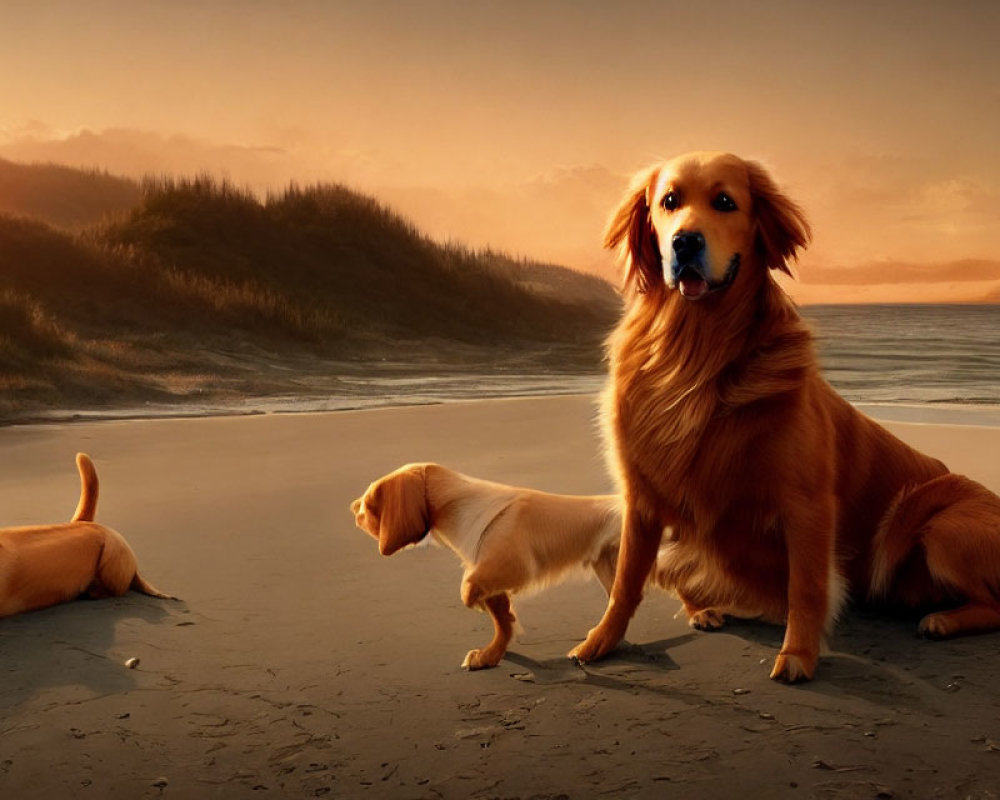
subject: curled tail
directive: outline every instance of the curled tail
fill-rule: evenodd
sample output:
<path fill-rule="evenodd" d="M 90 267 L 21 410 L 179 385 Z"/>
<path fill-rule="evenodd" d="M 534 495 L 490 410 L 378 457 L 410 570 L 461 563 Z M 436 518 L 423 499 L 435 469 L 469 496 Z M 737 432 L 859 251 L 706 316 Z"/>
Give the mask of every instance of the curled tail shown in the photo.
<path fill-rule="evenodd" d="M 71 521 L 94 521 L 99 491 L 99 483 L 95 467 L 88 455 L 82 452 L 76 454 L 76 462 L 81 480 L 81 493 L 78 505 Z"/>

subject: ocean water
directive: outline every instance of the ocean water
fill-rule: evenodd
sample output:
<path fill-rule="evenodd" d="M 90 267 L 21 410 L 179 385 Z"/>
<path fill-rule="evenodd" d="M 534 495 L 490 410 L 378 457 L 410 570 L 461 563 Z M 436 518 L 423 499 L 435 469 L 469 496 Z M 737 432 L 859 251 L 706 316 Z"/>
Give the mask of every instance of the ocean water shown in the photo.
<path fill-rule="evenodd" d="M 804 307 L 802 313 L 814 328 L 824 375 L 843 396 L 871 416 L 885 420 L 1000 426 L 1000 305 L 848 305 Z M 62 412 L 56 417 L 85 418 L 332 411 L 492 398 L 598 393 L 606 381 L 603 372 L 585 374 L 496 370 L 485 365 L 425 371 L 403 360 L 400 365 L 373 365 L 368 375 L 338 375 L 335 370 L 307 390 L 290 396 L 249 397 L 235 407 L 197 406 L 174 407 L 149 405 L 139 409 L 78 412 Z"/>
<path fill-rule="evenodd" d="M 824 375 L 845 398 L 876 418 L 897 421 L 946 422 L 1000 426 L 1000 305 L 846 305 L 804 307 L 802 313 L 814 328 Z M 267 413 L 338 410 L 504 397 L 597 393 L 605 384 L 605 374 L 490 372 L 471 366 L 460 370 L 452 368 L 439 374 L 381 375 L 376 367 L 368 376 L 338 376 L 321 395 L 253 399 L 246 402 L 244 410 Z"/>
<path fill-rule="evenodd" d="M 817 336 L 821 363 L 827 380 L 847 399 L 856 403 L 899 404 L 951 404 L 985 406 L 1000 406 L 1000 305 L 845 305 L 804 307 L 801 312 L 811 323 Z"/>

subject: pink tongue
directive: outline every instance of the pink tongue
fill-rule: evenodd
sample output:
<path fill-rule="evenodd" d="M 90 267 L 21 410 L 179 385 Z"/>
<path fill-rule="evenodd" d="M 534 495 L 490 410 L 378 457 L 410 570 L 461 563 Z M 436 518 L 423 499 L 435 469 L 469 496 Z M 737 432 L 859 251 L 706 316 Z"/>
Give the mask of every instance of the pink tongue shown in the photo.
<path fill-rule="evenodd" d="M 681 293 L 684 297 L 697 298 L 707 293 L 709 287 L 706 281 L 700 278 L 681 278 L 679 281 L 679 288 Z"/>

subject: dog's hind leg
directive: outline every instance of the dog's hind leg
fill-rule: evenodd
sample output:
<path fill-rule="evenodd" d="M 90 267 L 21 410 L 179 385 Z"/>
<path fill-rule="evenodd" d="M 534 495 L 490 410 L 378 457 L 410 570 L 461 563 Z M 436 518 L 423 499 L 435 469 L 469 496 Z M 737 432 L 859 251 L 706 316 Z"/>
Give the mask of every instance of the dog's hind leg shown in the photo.
<path fill-rule="evenodd" d="M 503 593 L 486 598 L 482 603 L 494 621 L 494 636 L 490 643 L 484 648 L 470 650 L 463 661 L 462 667 L 471 670 L 476 670 L 496 666 L 503 656 L 512 637 L 515 617 L 511 610 L 509 594 Z"/>
<path fill-rule="evenodd" d="M 111 529 L 104 529 L 103 542 L 94 573 L 94 577 L 86 592 L 89 597 L 97 599 L 124 595 L 129 589 L 137 568 L 137 563 L 133 551 L 121 536 Z"/>
<path fill-rule="evenodd" d="M 927 568 L 935 584 L 943 586 L 956 596 L 966 599 L 966 603 L 955 609 L 929 614 L 921 620 L 918 630 L 922 634 L 933 637 L 945 637 L 1000 629 L 1000 499 L 980 485 L 962 476 L 949 476 L 956 500 L 929 520 L 922 532 L 921 541 L 925 554 Z"/>
<path fill-rule="evenodd" d="M 919 633 L 931 638 L 943 638 L 965 633 L 986 632 L 1000 629 L 1000 604 L 989 604 L 970 602 L 956 609 L 929 614 L 922 619 L 918 628 Z"/>
<path fill-rule="evenodd" d="M 897 503 L 890 518 L 880 532 L 881 557 L 875 577 L 886 596 L 909 605 L 940 603 L 945 598 L 966 602 L 955 609 L 928 614 L 919 624 L 919 632 L 934 638 L 1000 629 L 1000 498 L 979 484 L 961 475 L 946 474 L 913 489 Z"/>
<path fill-rule="evenodd" d="M 131 589 L 152 596 L 165 599 L 177 599 L 158 590 L 140 576 L 137 570 L 137 560 L 130 546 L 115 530 L 105 529 L 104 543 L 100 553 L 93 581 L 87 589 L 87 595 L 96 599 L 123 595 Z"/>

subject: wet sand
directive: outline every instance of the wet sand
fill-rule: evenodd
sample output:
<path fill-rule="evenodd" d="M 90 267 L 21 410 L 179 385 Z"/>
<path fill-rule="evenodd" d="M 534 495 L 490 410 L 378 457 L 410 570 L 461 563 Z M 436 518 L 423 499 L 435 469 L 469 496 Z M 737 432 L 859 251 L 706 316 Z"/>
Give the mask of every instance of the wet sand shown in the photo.
<path fill-rule="evenodd" d="M 767 679 L 783 631 L 774 626 L 741 622 L 716 633 L 696 633 L 673 617 L 679 603 L 663 593 L 650 593 L 629 630 L 629 644 L 607 660 L 581 669 L 564 655 L 601 616 L 605 596 L 594 579 L 568 583 L 517 603 L 524 631 L 498 669 L 469 674 L 458 667 L 466 651 L 489 640 L 490 620 L 460 605 L 458 563 L 448 551 L 426 546 L 381 559 L 372 540 L 354 528 L 348 505 L 371 479 L 409 460 L 436 460 L 476 476 L 558 492 L 591 493 L 611 490 L 599 451 L 593 396 L 475 402 L 337 413 L 40 425 L 0 429 L 0 523 L 10 525 L 66 519 L 75 507 L 79 487 L 72 456 L 81 449 L 93 456 L 103 484 L 97 519 L 121 531 L 136 550 L 145 577 L 184 600 L 168 602 L 133 594 L 115 600 L 83 601 L 0 621 L 0 798 L 284 797 L 489 798 L 624 797 L 987 798 L 1000 796 L 1000 634 L 933 643 L 915 637 L 915 620 L 853 611 L 839 625 L 814 682 L 789 688 Z M 1000 491 L 1000 428 L 886 423 L 900 437 Z"/>

